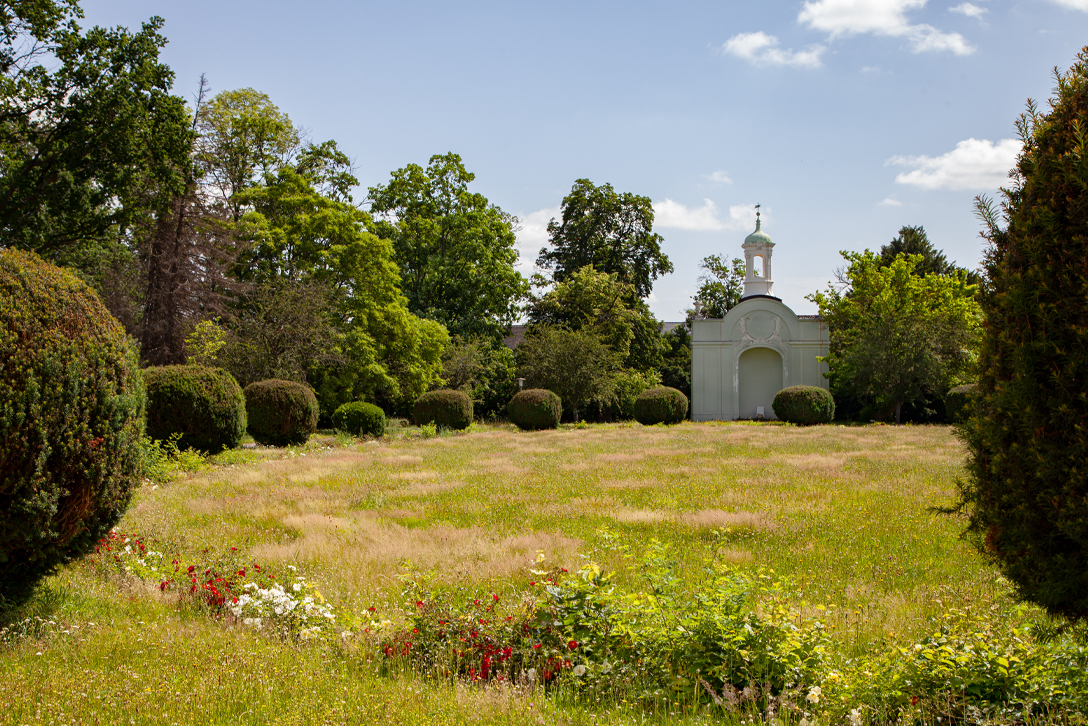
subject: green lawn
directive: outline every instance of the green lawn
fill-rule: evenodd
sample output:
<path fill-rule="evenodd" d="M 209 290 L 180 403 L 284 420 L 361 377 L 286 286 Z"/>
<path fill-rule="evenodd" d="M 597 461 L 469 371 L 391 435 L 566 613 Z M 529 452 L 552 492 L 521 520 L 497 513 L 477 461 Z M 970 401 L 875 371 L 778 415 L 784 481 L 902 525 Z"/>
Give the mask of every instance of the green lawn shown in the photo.
<path fill-rule="evenodd" d="M 588 560 L 617 571 L 621 590 L 640 587 L 639 557 L 665 545 L 684 587 L 705 583 L 719 565 L 781 578 L 797 618 L 823 620 L 829 633 L 828 667 L 864 680 L 866 659 L 927 637 L 944 617 L 992 619 L 995 633 L 1044 619 L 1032 609 L 1015 607 L 1008 584 L 958 536 L 964 521 L 932 510 L 954 502 L 955 481 L 962 471 L 963 449 L 947 427 L 809 427 L 688 423 L 671 428 L 620 424 L 523 434 L 508 426 L 477 426 L 472 433 L 423 438 L 417 429 L 403 429 L 381 442 L 352 442 L 321 435 L 302 448 L 229 451 L 204 470 L 141 487 L 118 532 L 150 538 L 152 545 L 195 561 L 219 559 L 259 564 L 285 579 L 295 566 L 339 612 L 403 623 L 405 575 L 451 591 L 501 594 L 505 602 L 523 597 L 542 551 L 545 565 L 576 570 Z M 310 643 L 278 638 L 209 613 L 99 560 L 75 563 L 52 579 L 0 641 L 0 723 L 601 723 L 682 722 L 741 718 L 680 703 L 674 709 L 523 687 L 467 684 L 399 667 L 384 671 L 372 638 Z"/>

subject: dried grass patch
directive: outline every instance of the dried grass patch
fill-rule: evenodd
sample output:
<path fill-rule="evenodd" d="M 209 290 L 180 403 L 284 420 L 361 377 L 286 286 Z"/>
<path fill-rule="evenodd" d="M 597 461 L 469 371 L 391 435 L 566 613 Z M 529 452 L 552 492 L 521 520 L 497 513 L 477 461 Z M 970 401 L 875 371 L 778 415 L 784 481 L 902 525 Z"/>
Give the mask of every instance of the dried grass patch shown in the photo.
<path fill-rule="evenodd" d="M 762 512 L 749 512 L 745 511 L 731 512 L 718 509 L 706 509 L 695 512 L 682 514 L 678 518 L 679 523 L 696 528 L 721 528 L 726 527 L 742 529 L 753 529 L 763 531 L 774 531 L 778 525 L 766 514 Z"/>
<path fill-rule="evenodd" d="M 425 529 L 412 529 L 370 516 L 348 518 L 317 515 L 296 515 L 282 518 L 283 523 L 299 532 L 300 536 L 291 543 L 258 545 L 253 551 L 255 557 L 262 560 L 285 562 L 326 562 L 332 564 L 352 563 L 351 571 L 342 574 L 366 578 L 372 568 L 388 574 L 394 572 L 399 561 L 410 560 L 414 566 L 425 570 L 434 569 L 448 580 L 469 577 L 480 579 L 505 577 L 529 568 L 538 550 L 543 550 L 555 561 L 567 563 L 572 561 L 584 542 L 558 533 L 535 532 L 499 538 L 484 527 L 458 528 L 444 523 Z"/>
<path fill-rule="evenodd" d="M 724 562 L 739 564 L 740 563 L 750 563 L 753 559 L 753 554 L 747 550 L 732 548 L 720 548 L 716 554 L 718 559 Z"/>
<path fill-rule="evenodd" d="M 781 459 L 787 467 L 800 470 L 806 473 L 829 478 L 842 477 L 845 473 L 844 469 L 847 459 L 846 454 L 823 454 L 812 453 L 808 454 L 786 456 Z"/>
<path fill-rule="evenodd" d="M 635 524 L 643 524 L 654 523 L 666 520 L 666 515 L 662 512 L 653 510 L 631 509 L 622 509 L 612 512 L 610 515 L 615 521 L 619 522 Z"/>
<path fill-rule="evenodd" d="M 389 479 L 394 479 L 410 481 L 418 481 L 438 478 L 440 473 L 433 471 L 416 471 L 414 472 L 400 472 L 389 475 Z"/>
<path fill-rule="evenodd" d="M 610 462 L 629 462 L 640 461 L 645 458 L 646 454 L 642 453 L 631 454 L 621 453 L 610 453 L 606 454 L 597 454 L 595 458 L 599 461 Z"/>

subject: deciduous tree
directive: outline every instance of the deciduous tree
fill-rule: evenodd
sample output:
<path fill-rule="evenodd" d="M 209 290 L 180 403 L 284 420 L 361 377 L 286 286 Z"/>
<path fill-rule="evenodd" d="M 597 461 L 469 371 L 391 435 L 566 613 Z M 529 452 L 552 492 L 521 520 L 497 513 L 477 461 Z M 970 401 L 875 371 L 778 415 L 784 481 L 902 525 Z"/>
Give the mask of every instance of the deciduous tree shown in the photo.
<path fill-rule="evenodd" d="M 528 282 L 515 268 L 518 258 L 514 229 L 518 220 L 467 188 L 476 176 L 466 170 L 458 154 L 433 155 L 426 170 L 414 163 L 394 172 L 389 182 L 369 189 L 372 211 L 378 218 L 374 229 L 379 236 L 393 241 L 394 258 L 401 271 L 402 286 L 410 310 L 417 315 L 442 323 L 456 336 L 488 336 L 498 342 L 520 311 L 519 304 L 528 291 Z"/>
<path fill-rule="evenodd" d="M 551 247 L 542 249 L 537 260 L 538 267 L 551 271 L 553 281 L 562 282 L 586 266 L 591 266 L 599 271 L 616 275 L 620 282 L 632 285 L 638 297 L 645 298 L 651 293 L 653 282 L 660 276 L 673 271 L 673 265 L 660 248 L 662 237 L 653 232 L 654 212 L 650 198 L 629 193 L 617 193 L 609 183 L 597 186 L 587 179 L 579 179 L 562 202 L 561 220 L 552 219 L 547 227 Z"/>

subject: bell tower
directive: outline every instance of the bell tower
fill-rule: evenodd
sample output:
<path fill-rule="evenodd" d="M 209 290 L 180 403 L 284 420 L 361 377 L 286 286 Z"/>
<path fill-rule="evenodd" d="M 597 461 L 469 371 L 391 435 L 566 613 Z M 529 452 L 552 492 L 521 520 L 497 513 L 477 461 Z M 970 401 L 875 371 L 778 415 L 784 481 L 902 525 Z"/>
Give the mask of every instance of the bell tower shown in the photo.
<path fill-rule="evenodd" d="M 746 271 L 742 299 L 752 296 L 761 295 L 773 297 L 773 279 L 771 273 L 771 260 L 774 244 L 770 237 L 761 230 L 760 209 L 761 205 L 757 204 L 756 209 L 757 218 L 755 231 L 747 236 L 742 245 L 745 253 Z"/>

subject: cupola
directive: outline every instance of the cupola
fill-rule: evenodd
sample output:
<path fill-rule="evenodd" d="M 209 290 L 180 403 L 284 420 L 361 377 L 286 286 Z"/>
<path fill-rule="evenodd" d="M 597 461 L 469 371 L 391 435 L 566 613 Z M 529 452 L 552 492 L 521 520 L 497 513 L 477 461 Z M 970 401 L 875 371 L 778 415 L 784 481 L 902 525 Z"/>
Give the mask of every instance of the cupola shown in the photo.
<path fill-rule="evenodd" d="M 761 230 L 761 224 L 759 206 L 757 205 L 757 211 L 756 230 L 746 237 L 743 244 L 746 266 L 746 273 L 742 298 L 759 295 L 774 297 L 773 292 L 773 281 L 771 273 L 771 260 L 774 243 L 768 235 Z"/>

